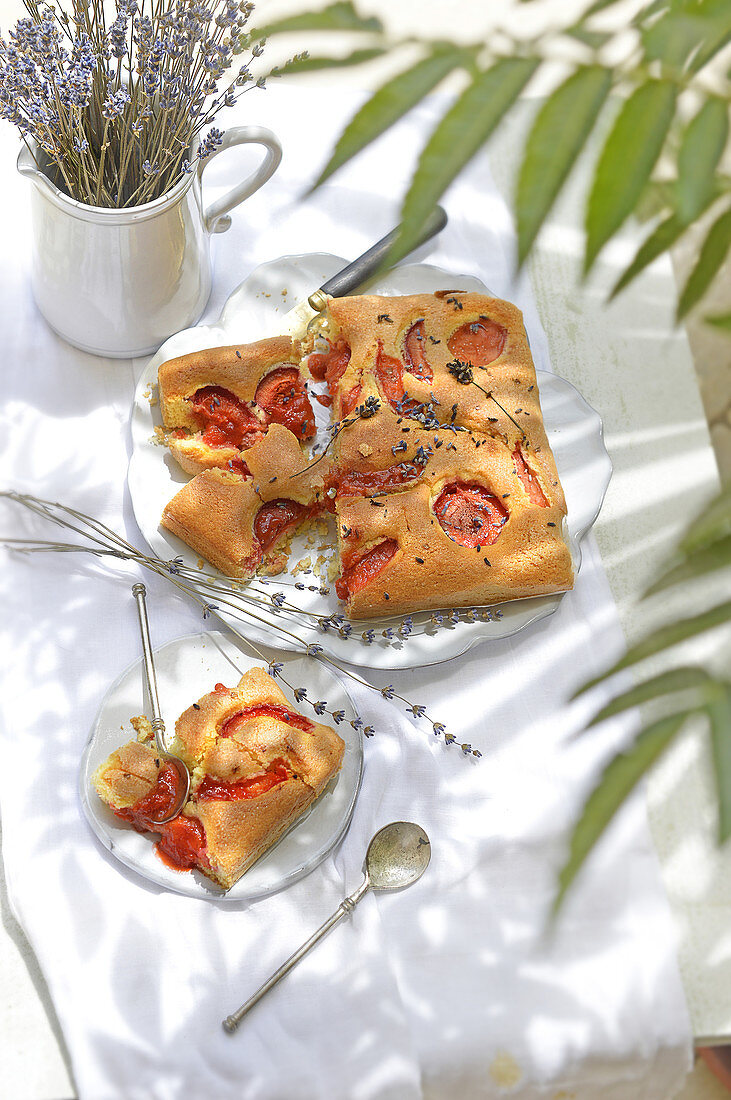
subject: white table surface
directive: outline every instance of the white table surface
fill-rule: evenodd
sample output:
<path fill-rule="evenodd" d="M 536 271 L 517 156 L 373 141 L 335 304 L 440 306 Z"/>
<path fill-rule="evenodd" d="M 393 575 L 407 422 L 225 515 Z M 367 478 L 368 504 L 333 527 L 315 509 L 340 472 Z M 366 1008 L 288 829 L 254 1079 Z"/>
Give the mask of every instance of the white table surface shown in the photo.
<path fill-rule="evenodd" d="M 668 260 L 659 261 L 608 309 L 603 304 L 605 292 L 636 243 L 637 231 L 632 227 L 607 250 L 588 287 L 576 286 L 581 236 L 561 233 L 562 252 L 556 250 L 557 235 L 548 227 L 531 264 L 531 276 L 556 369 L 576 385 L 603 416 L 607 443 L 616 471 L 595 532 L 628 640 L 635 638 L 651 623 L 650 613 L 637 607 L 637 597 L 664 560 L 681 531 L 718 486 L 718 474 L 685 332 L 672 328 L 674 281 Z M 702 738 L 689 736 L 656 772 L 648 788 L 651 820 L 666 885 L 679 924 L 681 967 L 695 1035 L 717 1041 L 731 1034 L 731 1003 L 727 997 L 731 947 L 731 853 L 716 853 L 712 844 L 711 788 Z M 3 896 L 0 937 L 0 1058 L 3 1068 L 0 1097 L 16 1100 L 63 1100 L 74 1095 L 58 1026 L 36 961 Z M 490 159 L 498 185 L 508 189 L 520 119 L 513 130 L 499 134 Z M 402 18 L 418 8 L 422 27 L 443 19 L 445 3 L 412 1 L 399 8 Z M 566 197 L 553 217 L 553 225 L 575 226 L 578 203 L 575 193 Z M 476 30 L 484 8 L 480 0 L 460 0 L 459 5 Z M 5 127 L 0 135 L 0 155 L 5 166 L 13 148 Z M 0 0 L 0 26 L 6 27 L 17 4 Z M 212 315 L 232 288 L 214 284 Z M 15 278 L 11 256 L 3 255 L 0 280 Z M 326 93 L 333 77 L 311 77 Z M 365 80 L 352 74 L 346 79 L 351 87 Z M 386 3 L 369 3 L 368 10 L 387 9 Z M 225 236 L 216 247 L 226 248 Z"/>

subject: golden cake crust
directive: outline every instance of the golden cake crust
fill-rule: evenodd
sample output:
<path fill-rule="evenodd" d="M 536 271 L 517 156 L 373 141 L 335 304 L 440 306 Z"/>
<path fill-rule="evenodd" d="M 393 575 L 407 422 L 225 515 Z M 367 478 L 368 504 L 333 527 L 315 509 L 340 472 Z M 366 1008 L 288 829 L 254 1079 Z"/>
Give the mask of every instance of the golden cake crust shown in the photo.
<path fill-rule="evenodd" d="M 199 802 L 196 807 L 196 815 L 201 822 L 205 831 L 212 875 L 225 889 L 229 889 L 269 848 L 273 846 L 315 799 L 314 792 L 299 779 L 293 777 L 254 799 L 230 802 L 216 801 Z"/>
<path fill-rule="evenodd" d="M 253 522 L 260 505 L 249 479 L 217 469 L 211 469 L 198 474 L 178 492 L 165 508 L 161 521 L 162 525 L 220 570 L 231 577 L 247 578 L 253 575 L 261 560 L 254 547 Z"/>
<path fill-rule="evenodd" d="M 419 424 L 407 418 L 396 424 L 400 414 L 391 407 L 374 373 L 380 344 L 383 354 L 397 359 L 403 358 L 405 337 L 412 325 L 423 318 L 425 334 L 424 349 L 434 376 L 430 381 L 421 380 L 404 366 L 404 381 L 409 398 L 428 405 L 435 398 L 434 410 L 440 422 L 465 427 L 478 435 L 487 434 L 502 438 L 511 451 L 520 439 L 526 439 L 543 469 L 556 502 L 565 512 L 565 500 L 543 422 L 535 370 L 520 310 L 511 303 L 474 292 L 453 294 L 440 298 L 430 294 L 395 297 L 361 296 L 328 300 L 328 325 L 331 340 L 345 339 L 351 346 L 351 361 L 337 388 L 345 391 L 358 382 L 362 387 L 359 404 L 371 395 L 381 401 L 381 409 L 375 418 L 361 419 L 343 431 L 338 440 L 338 461 L 349 468 L 364 463 L 360 445 L 376 447 L 388 466 L 391 447 L 410 437 L 401 428 L 409 427 L 418 434 Z M 447 346 L 450 338 L 465 325 L 485 317 L 506 329 L 505 345 L 500 355 L 486 367 L 472 369 L 476 385 L 459 383 L 447 368 L 456 358 Z M 493 392 L 499 404 L 481 391 Z M 453 307 L 451 299 L 461 304 L 461 310 Z M 388 315 L 392 323 L 377 320 Z"/>
<path fill-rule="evenodd" d="M 511 453 L 500 441 L 485 436 L 478 447 L 467 433 L 454 436 L 455 451 L 438 450 L 415 482 L 402 489 L 367 498 L 338 496 L 337 503 L 341 559 L 346 568 L 374 546 L 386 540 L 396 540 L 399 550 L 371 582 L 348 599 L 348 614 L 355 618 L 367 618 L 379 614 L 399 614 L 415 609 L 490 604 L 514 597 L 517 592 L 524 596 L 545 594 L 570 588 L 574 578 L 571 557 L 562 535 L 563 512 L 557 503 L 544 508 L 532 502 L 516 472 Z M 506 509 L 509 515 L 496 540 L 466 547 L 453 540 L 443 529 L 434 511 L 434 503 L 446 487 L 453 483 L 484 486 Z"/>
<path fill-rule="evenodd" d="M 151 746 L 133 740 L 111 753 L 106 762 L 97 769 L 92 779 L 94 786 L 104 801 L 114 809 L 122 809 L 131 806 L 146 794 L 157 781 L 161 762 L 155 751 Z"/>

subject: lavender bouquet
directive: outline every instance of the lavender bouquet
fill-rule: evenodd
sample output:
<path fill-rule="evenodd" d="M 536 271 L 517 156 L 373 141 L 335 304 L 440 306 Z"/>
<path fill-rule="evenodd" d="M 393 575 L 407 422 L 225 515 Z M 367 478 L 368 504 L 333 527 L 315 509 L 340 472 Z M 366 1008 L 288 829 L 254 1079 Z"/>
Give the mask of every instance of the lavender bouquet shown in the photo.
<path fill-rule="evenodd" d="M 23 0 L 29 17 L 21 19 L 6 38 L 0 36 L 0 116 L 16 126 L 39 166 L 72 198 L 90 205 L 117 208 L 136 206 L 159 197 L 222 143 L 222 132 L 211 125 L 222 107 L 233 106 L 246 90 L 263 87 L 267 77 L 252 74 L 251 63 L 263 53 L 263 42 L 245 33 L 254 5 L 236 0 L 156 0 L 147 8 L 146 0 L 115 0 L 113 18 L 108 19 L 103 0 L 71 0 L 72 12 L 52 2 L 40 6 L 35 0 Z"/>

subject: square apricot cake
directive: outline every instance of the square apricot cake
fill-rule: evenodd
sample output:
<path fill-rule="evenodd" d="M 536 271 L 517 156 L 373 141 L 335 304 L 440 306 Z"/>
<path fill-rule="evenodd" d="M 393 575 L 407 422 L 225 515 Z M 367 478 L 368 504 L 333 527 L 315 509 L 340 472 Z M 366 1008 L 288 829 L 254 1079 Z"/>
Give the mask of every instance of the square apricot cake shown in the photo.
<path fill-rule="evenodd" d="M 171 450 L 188 472 L 199 471 L 166 507 L 162 523 L 228 575 L 245 578 L 257 571 L 277 572 L 287 565 L 286 539 L 297 526 L 328 510 L 337 521 L 340 574 L 335 586 L 350 618 L 369 618 L 431 608 L 480 605 L 568 590 L 573 584 L 573 564 L 564 536 L 565 500 L 543 422 L 534 366 L 520 312 L 512 303 L 471 292 L 445 291 L 402 297 L 360 296 L 328 300 L 320 335 L 298 346 L 285 338 L 180 357 L 160 366 L 160 395 Z M 328 453 L 308 458 L 300 446 L 315 433 L 304 375 L 327 385 L 334 418 Z"/>
<path fill-rule="evenodd" d="M 157 756 L 153 744 L 147 743 L 152 731 L 146 719 L 134 719 L 142 740 L 131 741 L 111 754 L 92 778 L 98 795 L 121 819 L 129 822 L 139 831 L 161 834 L 156 850 L 165 863 L 179 870 L 197 868 L 227 891 L 263 853 L 267 851 L 324 790 L 343 762 L 344 742 L 330 727 L 311 721 L 295 709 L 269 675 L 262 668 L 252 668 L 233 689 L 220 684 L 186 710 L 177 721 L 172 751 L 183 759 L 191 771 L 190 797 L 180 814 L 164 825 L 154 823 L 174 801 L 177 774 L 174 767 Z"/>

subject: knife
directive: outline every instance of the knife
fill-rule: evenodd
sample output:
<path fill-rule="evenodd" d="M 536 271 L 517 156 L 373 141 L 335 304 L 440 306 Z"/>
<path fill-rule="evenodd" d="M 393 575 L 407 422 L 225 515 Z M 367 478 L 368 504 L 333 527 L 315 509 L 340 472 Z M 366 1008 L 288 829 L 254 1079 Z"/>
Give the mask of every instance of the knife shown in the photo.
<path fill-rule="evenodd" d="M 356 290 L 378 270 L 393 244 L 398 238 L 401 227 L 397 226 L 369 249 L 328 280 L 323 285 L 294 307 L 284 316 L 279 326 L 281 331 L 294 335 L 300 335 L 325 309 L 328 297 L 339 297 L 347 295 Z M 422 231 L 414 245 L 412 251 L 439 233 L 447 223 L 447 214 L 441 206 L 436 206 L 424 224 Z"/>

